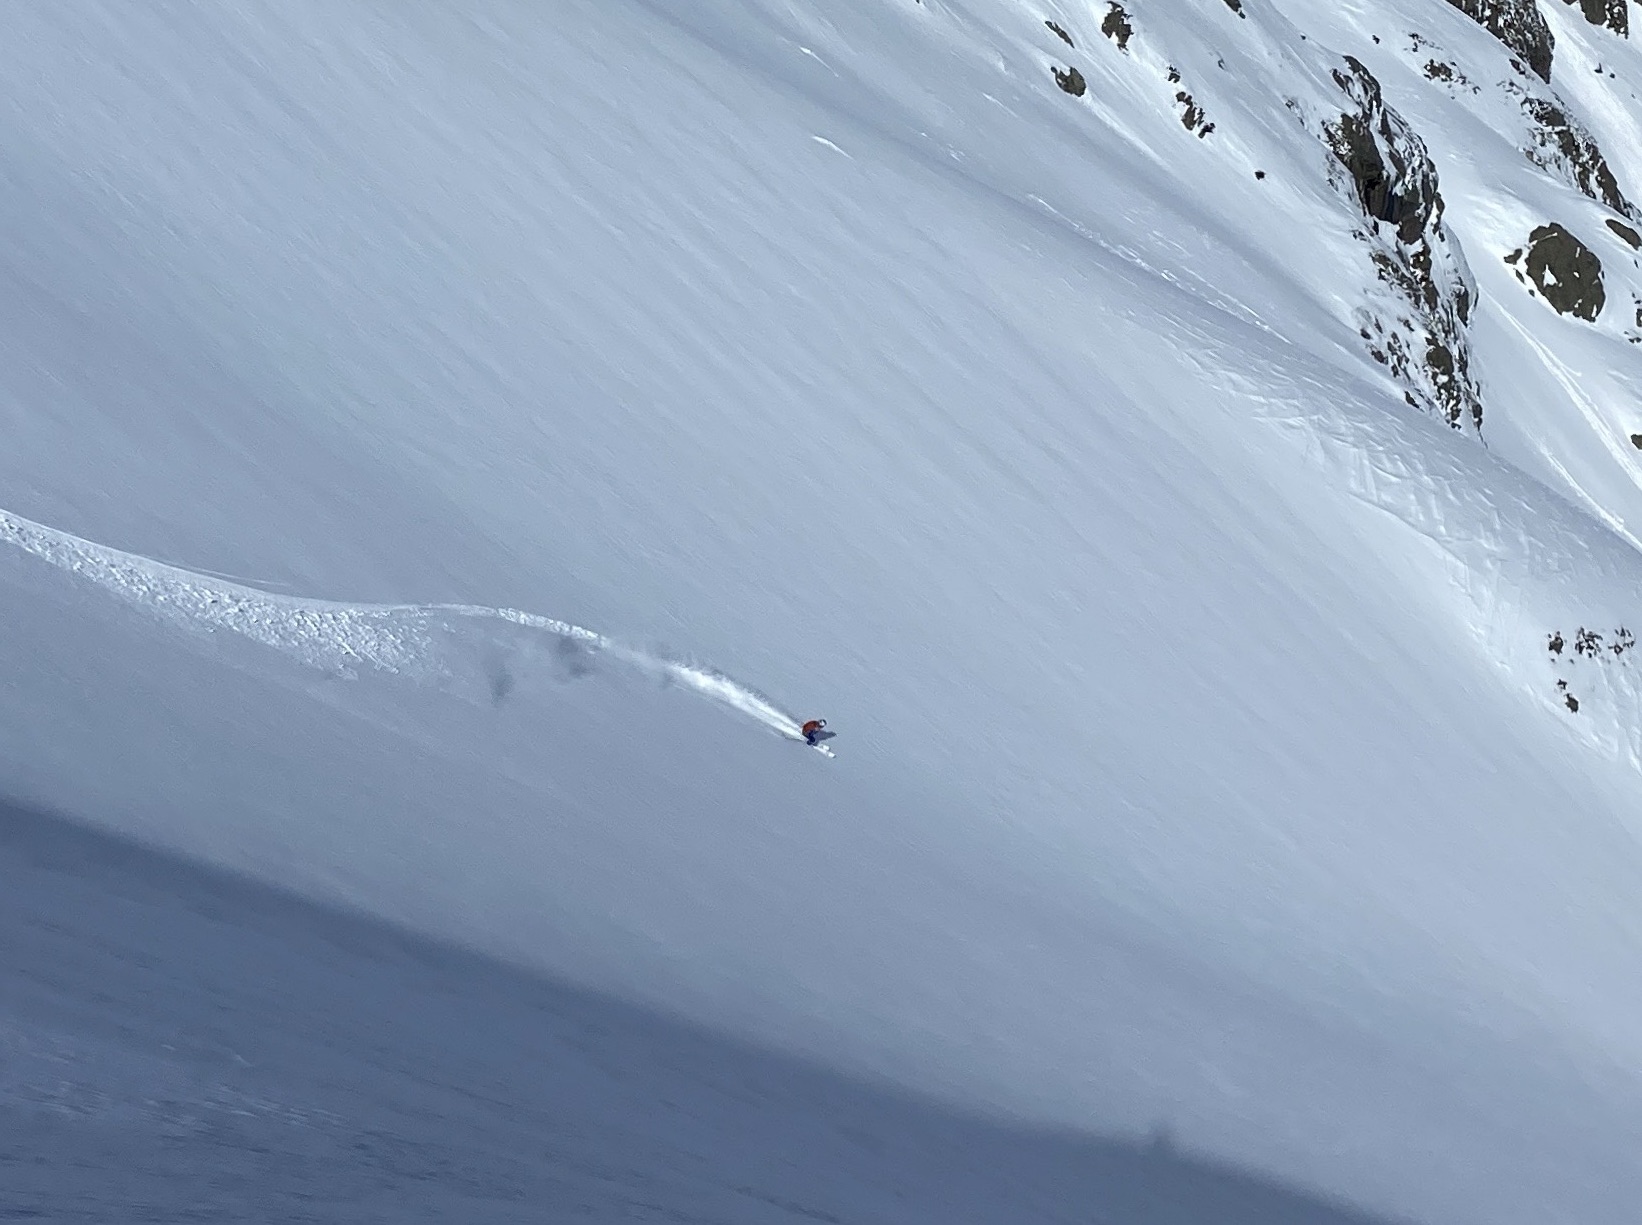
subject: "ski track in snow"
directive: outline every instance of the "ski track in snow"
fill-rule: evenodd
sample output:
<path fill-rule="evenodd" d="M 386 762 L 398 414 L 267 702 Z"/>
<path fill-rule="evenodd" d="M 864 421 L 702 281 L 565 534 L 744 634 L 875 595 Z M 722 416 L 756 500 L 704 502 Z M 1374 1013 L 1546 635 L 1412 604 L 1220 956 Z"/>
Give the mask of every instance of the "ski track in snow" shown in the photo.
<path fill-rule="evenodd" d="M 426 683 L 448 677 L 431 631 L 456 620 L 500 621 L 532 629 L 667 683 L 676 684 L 748 717 L 789 738 L 802 740 L 799 721 L 759 693 L 719 671 L 629 647 L 585 627 L 521 610 L 462 604 L 353 604 L 274 594 L 229 582 L 208 580 L 203 574 L 104 546 L 7 512 L 0 512 L 0 540 L 167 619 L 197 630 L 225 629 L 320 668 L 353 678 L 363 666 Z"/>

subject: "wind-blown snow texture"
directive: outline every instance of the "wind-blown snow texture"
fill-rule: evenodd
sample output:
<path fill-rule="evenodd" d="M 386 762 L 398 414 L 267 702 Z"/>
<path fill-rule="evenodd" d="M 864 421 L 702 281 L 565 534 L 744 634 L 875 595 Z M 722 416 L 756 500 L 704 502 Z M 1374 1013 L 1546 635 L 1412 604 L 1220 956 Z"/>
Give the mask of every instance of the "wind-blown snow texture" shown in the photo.
<path fill-rule="evenodd" d="M 1554 48 L 1549 83 L 1444 0 L 1226 4 L 888 0 L 395 4 L 22 2 L 1 41 L 0 504 L 1 781 L 14 801 L 102 829 L 94 838 L 18 810 L 7 817 L 7 926 L 0 1109 L 22 1210 L 102 1217 L 131 1204 L 233 1217 L 318 1194 L 343 1218 L 541 1219 L 573 1210 L 734 1220 L 1347 1220 L 1340 1210 L 1423 1222 L 1628 1222 L 1642 1187 L 1642 850 L 1637 841 L 1642 718 L 1629 641 L 1642 589 L 1639 373 L 1642 59 L 1621 32 L 1541 0 Z M 441 943 L 406 961 L 346 934 L 324 970 L 310 930 L 385 922 Z M 1600 261 L 1603 305 L 1591 321 L 1555 304 L 1592 290 L 1542 239 L 1557 224 Z M 782 739 L 816 714 L 840 732 L 833 762 Z M 194 1155 L 154 1182 L 156 1132 Z M 1465 361 L 1483 421 L 1448 412 Z"/>

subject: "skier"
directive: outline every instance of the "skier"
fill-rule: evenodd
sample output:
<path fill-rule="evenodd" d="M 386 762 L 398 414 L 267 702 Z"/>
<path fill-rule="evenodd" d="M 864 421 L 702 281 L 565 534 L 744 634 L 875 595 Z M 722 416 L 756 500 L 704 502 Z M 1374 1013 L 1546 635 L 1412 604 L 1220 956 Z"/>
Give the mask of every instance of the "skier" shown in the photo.
<path fill-rule="evenodd" d="M 812 719 L 802 724 L 801 731 L 807 744 L 814 748 L 818 745 L 820 734 L 826 726 L 826 721 L 822 719 Z"/>

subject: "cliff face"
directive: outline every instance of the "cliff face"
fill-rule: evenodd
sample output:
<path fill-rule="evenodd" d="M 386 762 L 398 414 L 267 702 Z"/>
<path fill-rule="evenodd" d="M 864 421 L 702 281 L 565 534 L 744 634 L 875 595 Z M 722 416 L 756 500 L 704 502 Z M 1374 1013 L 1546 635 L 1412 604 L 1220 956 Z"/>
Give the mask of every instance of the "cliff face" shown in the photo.
<path fill-rule="evenodd" d="M 1370 223 L 1356 231 L 1370 252 L 1379 280 L 1398 297 L 1398 308 L 1390 312 L 1364 305 L 1360 333 L 1375 360 L 1387 366 L 1403 386 L 1409 403 L 1436 412 L 1451 425 L 1483 425 L 1483 404 L 1472 375 L 1468 329 L 1474 293 L 1460 254 L 1443 223 L 1444 202 L 1438 187 L 1438 173 L 1422 141 L 1400 114 L 1386 105 L 1379 83 L 1363 62 L 1347 55 L 1345 66 L 1332 75 L 1351 106 L 1322 127 L 1326 142 L 1344 169 Z"/>
<path fill-rule="evenodd" d="M 1551 80 L 1554 49 L 1554 39 L 1536 0 L 1448 0 L 1452 5 L 1479 24 L 1513 52 L 1527 69 L 1547 83 Z"/>

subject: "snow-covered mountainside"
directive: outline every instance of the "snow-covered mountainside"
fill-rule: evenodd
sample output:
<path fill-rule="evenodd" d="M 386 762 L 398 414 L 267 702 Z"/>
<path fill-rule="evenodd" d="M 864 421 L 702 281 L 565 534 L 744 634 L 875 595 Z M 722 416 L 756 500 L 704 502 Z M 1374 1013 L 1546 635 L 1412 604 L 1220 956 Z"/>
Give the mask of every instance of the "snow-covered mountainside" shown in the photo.
<path fill-rule="evenodd" d="M 691 0 L 172 2 L 17 0 L 0 43 L 0 592 L 0 785 L 5 796 L 0 1205 L 47 1216 L 320 1214 L 328 1219 L 546 1219 L 580 1213 L 721 1221 L 1630 1222 L 1642 1187 L 1642 692 L 1633 645 L 1642 625 L 1642 65 L 1624 0 Z M 830 762 L 793 738 L 817 714 L 838 733 Z"/>

